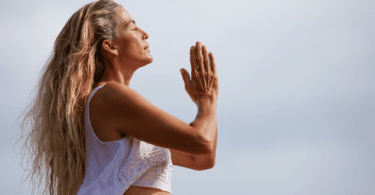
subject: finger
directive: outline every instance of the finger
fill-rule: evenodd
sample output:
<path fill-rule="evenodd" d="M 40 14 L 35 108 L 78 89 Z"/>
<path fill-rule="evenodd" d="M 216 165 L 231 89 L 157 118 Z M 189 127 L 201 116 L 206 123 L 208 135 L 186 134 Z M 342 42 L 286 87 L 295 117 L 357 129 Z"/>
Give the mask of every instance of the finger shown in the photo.
<path fill-rule="evenodd" d="M 185 86 L 185 87 L 189 86 L 190 79 L 190 75 L 189 74 L 186 70 L 182 68 L 181 70 L 180 68 L 181 75 L 182 75 Z"/>
<path fill-rule="evenodd" d="M 209 58 L 208 56 L 207 49 L 205 45 L 203 45 L 202 48 L 203 57 L 204 67 L 207 72 L 209 72 L 210 68 L 209 66 L 210 66 Z"/>
<path fill-rule="evenodd" d="M 202 73 L 203 73 L 204 69 L 203 64 L 203 62 L 202 47 L 200 42 L 198 41 L 197 40 L 195 51 L 196 49 L 196 57 L 199 69 L 199 72 Z"/>
<path fill-rule="evenodd" d="M 215 86 L 213 86 L 214 82 L 214 78 L 211 78 L 209 86 L 211 88 Z"/>
<path fill-rule="evenodd" d="M 217 74 L 216 63 L 213 55 L 210 51 L 209 55 L 211 64 L 211 70 L 215 76 Z"/>
<path fill-rule="evenodd" d="M 209 58 L 208 56 L 207 49 L 205 45 L 202 46 L 203 55 L 204 63 L 205 71 L 208 73 L 211 71 L 209 66 L 210 66 Z M 210 76 L 210 74 L 205 74 L 206 78 L 206 81 L 210 81 L 211 74 Z"/>
<path fill-rule="evenodd" d="M 196 68 L 197 66 L 195 54 L 195 48 L 193 45 L 190 50 L 190 54 L 191 70 L 192 76 L 195 75 L 196 75 L 196 70 L 197 72 Z"/>
<path fill-rule="evenodd" d="M 200 82 L 201 85 L 204 90 L 208 89 L 207 88 L 206 80 L 204 76 L 205 75 L 204 71 L 205 72 L 203 65 L 203 61 L 202 48 L 201 44 L 198 40 L 196 44 L 197 45 L 196 48 L 196 56 L 199 68 L 199 72 L 201 76 L 198 80 L 200 81 L 202 78 L 202 82 Z"/>

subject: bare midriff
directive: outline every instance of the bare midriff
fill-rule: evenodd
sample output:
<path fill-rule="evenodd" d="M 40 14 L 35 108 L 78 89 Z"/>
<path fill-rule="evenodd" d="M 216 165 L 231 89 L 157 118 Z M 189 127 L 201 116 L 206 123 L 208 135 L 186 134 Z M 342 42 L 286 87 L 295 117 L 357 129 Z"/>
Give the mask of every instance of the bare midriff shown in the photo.
<path fill-rule="evenodd" d="M 164 191 L 161 190 L 156 188 L 148 187 L 130 186 L 128 189 L 123 195 L 171 195 L 171 193 Z"/>

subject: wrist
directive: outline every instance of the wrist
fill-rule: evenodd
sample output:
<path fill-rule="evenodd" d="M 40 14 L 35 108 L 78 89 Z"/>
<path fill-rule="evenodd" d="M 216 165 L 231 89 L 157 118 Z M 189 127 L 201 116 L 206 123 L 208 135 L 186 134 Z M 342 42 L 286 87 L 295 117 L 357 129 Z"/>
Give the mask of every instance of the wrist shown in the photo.
<path fill-rule="evenodd" d="M 217 106 L 217 104 L 216 97 L 212 96 L 202 96 L 197 99 L 197 106 L 200 107 L 202 106 L 205 107 L 207 106 L 212 107 L 212 106 L 216 108 Z"/>

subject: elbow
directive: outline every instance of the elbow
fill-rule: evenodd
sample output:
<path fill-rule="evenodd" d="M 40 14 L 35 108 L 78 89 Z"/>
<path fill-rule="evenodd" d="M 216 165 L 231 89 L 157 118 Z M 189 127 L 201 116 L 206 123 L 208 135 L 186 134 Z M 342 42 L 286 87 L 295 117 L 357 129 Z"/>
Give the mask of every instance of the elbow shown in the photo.
<path fill-rule="evenodd" d="M 206 170 L 214 168 L 215 164 L 215 159 L 211 159 L 207 164 L 207 165 L 204 170 Z"/>
<path fill-rule="evenodd" d="M 195 170 L 200 171 L 208 170 L 214 168 L 215 164 L 215 159 L 210 159 L 212 160 L 208 160 L 205 164 L 198 167 L 197 166 Z"/>
<path fill-rule="evenodd" d="M 210 169 L 214 168 L 215 164 L 215 157 L 213 157 L 211 158 L 210 159 L 208 163 L 207 162 L 208 166 L 207 165 L 206 169 Z"/>

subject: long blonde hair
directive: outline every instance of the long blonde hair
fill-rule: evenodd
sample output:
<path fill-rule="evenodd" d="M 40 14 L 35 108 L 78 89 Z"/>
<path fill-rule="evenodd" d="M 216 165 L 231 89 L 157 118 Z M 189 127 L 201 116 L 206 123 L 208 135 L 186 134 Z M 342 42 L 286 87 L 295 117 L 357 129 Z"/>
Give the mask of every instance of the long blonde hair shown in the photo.
<path fill-rule="evenodd" d="M 39 79 L 37 86 L 37 94 L 33 100 L 22 113 L 21 117 L 27 111 L 20 126 L 22 135 L 17 142 L 26 137 L 21 153 L 28 148 L 30 159 L 26 161 L 32 166 L 31 170 L 23 183 L 30 177 L 32 184 L 32 195 L 38 183 L 39 190 L 44 177 L 45 183 L 43 194 L 59 195 L 76 194 L 84 180 L 85 172 L 85 159 L 86 155 L 85 142 L 84 109 L 90 93 L 95 85 L 102 78 L 105 68 L 104 58 L 101 49 L 102 40 L 113 40 L 117 35 L 117 27 L 120 23 L 119 9 L 121 5 L 111 0 L 99 0 L 85 5 L 71 16 L 56 39 L 53 51 L 42 70 L 42 75 Z M 22 155 L 21 168 L 23 159 L 24 155 Z"/>

